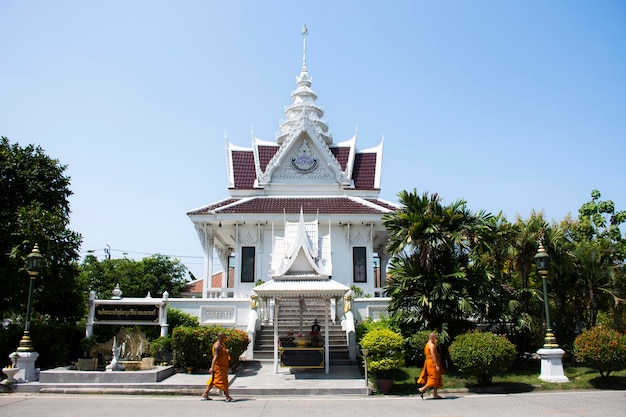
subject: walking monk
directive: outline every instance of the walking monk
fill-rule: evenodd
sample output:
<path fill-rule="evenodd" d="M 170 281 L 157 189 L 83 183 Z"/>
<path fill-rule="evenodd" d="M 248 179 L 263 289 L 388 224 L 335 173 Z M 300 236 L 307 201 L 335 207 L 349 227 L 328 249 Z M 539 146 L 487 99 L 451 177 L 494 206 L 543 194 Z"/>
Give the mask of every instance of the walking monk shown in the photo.
<path fill-rule="evenodd" d="M 223 391 L 226 398 L 225 401 L 230 402 L 235 401 L 229 394 L 228 370 L 230 366 L 230 356 L 226 348 L 225 343 L 226 335 L 222 331 L 216 335 L 218 339 L 214 344 L 212 348 L 212 354 L 213 356 L 211 366 L 209 370 L 210 377 L 207 383 L 207 387 L 202 396 L 202 400 L 210 400 L 209 395 L 210 390 L 213 386 Z"/>
<path fill-rule="evenodd" d="M 443 383 L 442 374 L 444 373 L 436 346 L 439 337 L 433 332 L 429 334 L 429 339 L 424 348 L 425 360 L 424 367 L 416 383 L 425 385 L 417 390 L 422 400 L 424 397 L 424 393 L 428 388 L 434 388 L 433 399 L 441 399 L 442 397 L 438 395 L 438 388 L 443 387 Z"/>

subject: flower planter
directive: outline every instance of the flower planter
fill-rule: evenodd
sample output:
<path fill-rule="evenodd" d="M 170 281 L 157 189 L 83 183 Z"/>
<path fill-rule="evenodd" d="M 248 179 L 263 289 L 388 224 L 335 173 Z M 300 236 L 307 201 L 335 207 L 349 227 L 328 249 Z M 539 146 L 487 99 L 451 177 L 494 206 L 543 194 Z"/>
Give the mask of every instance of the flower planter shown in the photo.
<path fill-rule="evenodd" d="M 386 394 L 390 393 L 393 385 L 393 379 L 387 378 L 376 378 L 375 380 L 376 386 L 379 392 Z"/>

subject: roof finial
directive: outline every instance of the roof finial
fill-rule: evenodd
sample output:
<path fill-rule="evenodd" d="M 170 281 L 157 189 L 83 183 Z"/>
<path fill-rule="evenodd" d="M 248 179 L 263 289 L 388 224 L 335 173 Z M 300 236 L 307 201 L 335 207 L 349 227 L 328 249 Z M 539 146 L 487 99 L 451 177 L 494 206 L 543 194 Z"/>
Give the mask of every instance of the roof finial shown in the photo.
<path fill-rule="evenodd" d="M 303 35 L 303 71 L 306 71 L 306 37 L 308 34 L 308 30 L 306 26 L 304 23 L 301 34 Z"/>

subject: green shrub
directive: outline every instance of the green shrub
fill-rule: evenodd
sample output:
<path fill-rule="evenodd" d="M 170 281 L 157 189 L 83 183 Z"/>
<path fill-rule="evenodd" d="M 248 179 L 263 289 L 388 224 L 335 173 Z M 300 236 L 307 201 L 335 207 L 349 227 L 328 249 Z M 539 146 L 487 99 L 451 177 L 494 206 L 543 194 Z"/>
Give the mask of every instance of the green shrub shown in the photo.
<path fill-rule="evenodd" d="M 171 344 L 174 351 L 174 366 L 188 368 L 193 368 L 206 369 L 210 368 L 212 357 L 211 347 L 217 340 L 217 334 L 223 331 L 226 335 L 226 345 L 229 350 L 231 358 L 231 366 L 236 366 L 242 353 L 248 348 L 249 340 L 246 332 L 240 330 L 217 327 L 184 327 L 180 326 L 173 330 Z"/>
<path fill-rule="evenodd" d="M 355 330 L 357 342 L 358 344 L 363 337 L 363 336 L 369 332 L 375 329 L 387 329 L 391 330 L 395 332 L 400 332 L 394 320 L 390 317 L 382 317 L 375 321 L 371 318 L 361 322 L 356 326 Z"/>
<path fill-rule="evenodd" d="M 449 348 L 450 357 L 453 362 L 461 373 L 469 377 L 475 378 L 479 384 L 487 384 L 491 383 L 493 376 L 499 374 L 504 373 L 513 363 L 516 357 L 516 347 L 506 337 L 487 332 L 474 331 L 457 336 Z"/>
<path fill-rule="evenodd" d="M 177 327 L 198 327 L 199 325 L 198 317 L 185 312 L 183 310 L 175 308 L 169 308 L 167 314 L 167 321 L 169 326 L 169 330 L 172 331 Z"/>
<path fill-rule="evenodd" d="M 422 367 L 425 360 L 424 351 L 424 347 L 428 341 L 430 332 L 429 330 L 421 330 L 412 335 L 404 340 L 405 361 L 407 365 Z"/>
<path fill-rule="evenodd" d="M 172 352 L 172 340 L 170 336 L 162 336 L 153 340 L 150 344 L 150 352 L 152 356 L 157 356 L 155 355 L 161 352 Z"/>
<path fill-rule="evenodd" d="M 361 349 L 369 349 L 369 353 L 367 363 L 368 370 L 373 375 L 380 378 L 388 378 L 390 372 L 404 365 L 404 354 L 402 350 L 403 340 L 401 335 L 389 329 L 380 328 L 372 330 L 363 336 L 360 343 Z"/>
<path fill-rule="evenodd" d="M 609 376 L 612 371 L 618 371 L 626 368 L 626 336 L 612 329 L 602 326 L 598 326 L 584 332 L 575 339 L 574 346 L 574 353 L 577 360 L 585 364 L 598 371 L 603 378 Z"/>

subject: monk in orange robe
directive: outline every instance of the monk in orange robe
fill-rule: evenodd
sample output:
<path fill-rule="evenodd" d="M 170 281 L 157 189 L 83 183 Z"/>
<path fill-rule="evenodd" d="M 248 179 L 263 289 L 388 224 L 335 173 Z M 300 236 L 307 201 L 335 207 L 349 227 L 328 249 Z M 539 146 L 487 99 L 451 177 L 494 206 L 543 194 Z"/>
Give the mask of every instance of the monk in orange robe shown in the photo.
<path fill-rule="evenodd" d="M 212 353 L 213 357 L 209 373 L 211 376 L 207 382 L 207 387 L 202 396 L 202 400 L 210 400 L 209 395 L 210 389 L 214 386 L 223 391 L 226 398 L 225 401 L 230 402 L 236 401 L 229 395 L 229 389 L 228 370 L 230 366 L 230 356 L 226 348 L 225 343 L 226 335 L 222 332 L 217 335 L 218 339 L 214 344 L 212 348 Z"/>
<path fill-rule="evenodd" d="M 424 366 L 419 378 L 417 380 L 417 384 L 423 384 L 423 386 L 417 390 L 423 400 L 424 392 L 430 388 L 434 388 L 433 397 L 435 399 L 443 398 L 438 395 L 438 388 L 443 387 L 443 383 L 442 374 L 444 373 L 436 346 L 438 340 L 438 336 L 435 332 L 429 334 L 429 339 L 424 348 L 425 360 Z"/>

